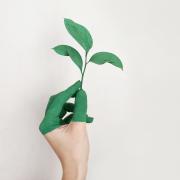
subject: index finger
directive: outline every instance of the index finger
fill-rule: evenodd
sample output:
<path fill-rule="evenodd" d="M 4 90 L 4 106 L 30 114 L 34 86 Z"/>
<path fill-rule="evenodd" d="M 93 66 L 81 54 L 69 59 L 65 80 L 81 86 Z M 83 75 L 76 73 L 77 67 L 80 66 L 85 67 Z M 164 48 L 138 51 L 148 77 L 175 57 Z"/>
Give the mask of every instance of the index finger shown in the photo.
<path fill-rule="evenodd" d="M 61 97 L 63 101 L 64 102 L 65 102 L 76 93 L 79 89 L 81 85 L 81 83 L 82 82 L 78 81 L 76 82 L 65 90 L 63 91 L 61 95 L 63 95 Z"/>

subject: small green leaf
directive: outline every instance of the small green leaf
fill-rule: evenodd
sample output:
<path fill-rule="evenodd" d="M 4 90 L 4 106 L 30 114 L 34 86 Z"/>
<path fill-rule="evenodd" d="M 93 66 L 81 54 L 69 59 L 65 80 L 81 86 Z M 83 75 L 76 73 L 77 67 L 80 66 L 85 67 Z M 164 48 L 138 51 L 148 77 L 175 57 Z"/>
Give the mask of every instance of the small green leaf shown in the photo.
<path fill-rule="evenodd" d="M 89 61 L 100 65 L 105 63 L 109 63 L 117 67 L 122 69 L 123 71 L 123 65 L 121 61 L 115 54 L 107 52 L 100 52 L 96 53 L 91 57 Z"/>
<path fill-rule="evenodd" d="M 88 30 L 83 26 L 75 22 L 70 19 L 66 19 L 65 17 L 64 22 L 65 26 L 67 30 L 76 41 L 83 47 L 86 52 L 86 53 L 92 48 L 93 42 L 92 38 Z"/>
<path fill-rule="evenodd" d="M 66 45 L 59 45 L 53 48 L 53 50 L 57 53 L 64 56 L 70 56 L 70 57 L 74 63 L 78 66 L 81 72 L 82 72 L 83 61 L 82 60 L 81 56 L 77 50 L 70 46 Z"/>

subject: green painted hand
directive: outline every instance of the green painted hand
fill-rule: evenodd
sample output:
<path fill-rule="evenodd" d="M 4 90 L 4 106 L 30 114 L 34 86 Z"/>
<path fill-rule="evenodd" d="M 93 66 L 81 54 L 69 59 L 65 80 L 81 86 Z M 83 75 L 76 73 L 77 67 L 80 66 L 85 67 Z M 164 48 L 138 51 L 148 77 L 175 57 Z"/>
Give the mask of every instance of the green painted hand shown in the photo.
<path fill-rule="evenodd" d="M 81 81 L 78 81 L 65 90 L 57 94 L 50 97 L 48 104 L 46 108 L 45 115 L 41 123 L 40 124 L 39 129 L 42 134 L 45 134 L 61 126 L 69 123 L 73 121 L 74 122 L 84 122 L 91 123 L 93 120 L 93 118 L 88 116 L 87 113 L 87 96 L 84 90 L 80 89 L 81 85 Z M 70 98 L 74 98 L 73 97 L 75 98 L 75 104 L 67 102 Z M 66 116 L 67 112 L 71 113 L 70 114 Z"/>

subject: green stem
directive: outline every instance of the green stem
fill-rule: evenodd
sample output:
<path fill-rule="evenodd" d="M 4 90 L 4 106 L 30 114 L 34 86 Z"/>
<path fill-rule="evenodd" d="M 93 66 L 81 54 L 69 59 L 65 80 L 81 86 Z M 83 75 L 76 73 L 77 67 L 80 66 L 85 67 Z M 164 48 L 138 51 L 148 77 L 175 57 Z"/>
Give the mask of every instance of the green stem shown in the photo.
<path fill-rule="evenodd" d="M 81 90 L 83 85 L 84 76 L 88 62 L 87 59 L 87 52 L 85 55 L 85 63 L 84 68 L 82 73 L 81 82 Z"/>

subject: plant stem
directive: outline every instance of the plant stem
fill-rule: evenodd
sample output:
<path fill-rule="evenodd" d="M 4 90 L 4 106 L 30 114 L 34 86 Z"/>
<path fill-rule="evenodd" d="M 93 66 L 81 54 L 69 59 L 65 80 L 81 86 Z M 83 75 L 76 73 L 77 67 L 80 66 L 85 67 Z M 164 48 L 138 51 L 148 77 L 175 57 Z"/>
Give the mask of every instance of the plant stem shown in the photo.
<path fill-rule="evenodd" d="M 88 62 L 87 59 L 87 52 L 85 55 L 85 63 L 84 68 L 82 73 L 81 82 L 81 90 L 83 85 L 84 76 Z"/>

